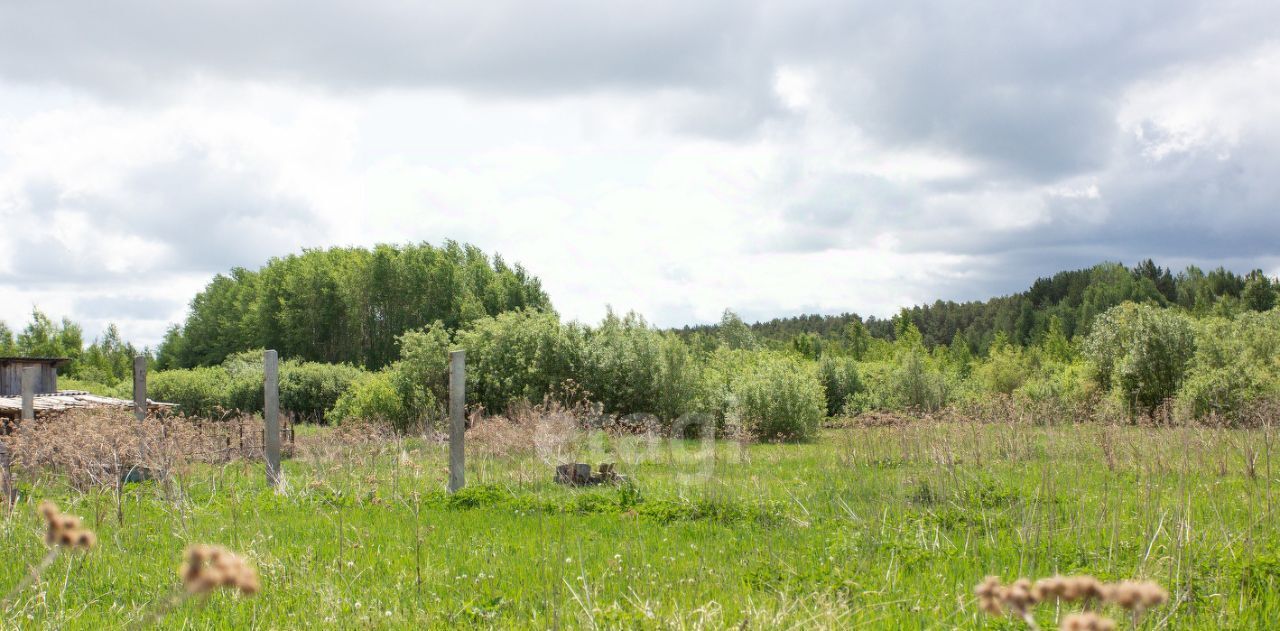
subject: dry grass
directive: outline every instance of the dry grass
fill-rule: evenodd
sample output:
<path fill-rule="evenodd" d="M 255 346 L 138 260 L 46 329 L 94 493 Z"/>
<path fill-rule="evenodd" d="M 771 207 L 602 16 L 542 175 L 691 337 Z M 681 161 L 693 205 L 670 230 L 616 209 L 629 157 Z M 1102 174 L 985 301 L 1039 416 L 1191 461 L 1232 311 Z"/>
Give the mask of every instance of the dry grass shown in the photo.
<path fill-rule="evenodd" d="M 242 458 L 261 459 L 263 451 L 263 430 L 261 420 L 250 417 L 237 417 L 219 421 L 195 421 L 183 418 L 149 417 L 141 423 L 128 411 L 109 409 L 91 410 L 74 410 L 20 425 L 12 435 L 3 438 L 13 454 L 13 466 L 31 474 L 44 470 L 56 472 L 64 476 L 71 486 L 78 489 L 114 486 L 132 471 L 163 472 L 194 463 L 223 463 Z"/>
<path fill-rule="evenodd" d="M 548 464 L 563 463 L 574 450 L 574 445 L 584 436 L 584 428 L 598 412 L 597 408 L 585 403 L 566 405 L 550 399 L 538 405 L 514 405 L 505 415 L 489 416 L 474 415 L 468 435 L 468 443 L 477 453 L 489 456 L 502 457 L 533 453 Z"/>

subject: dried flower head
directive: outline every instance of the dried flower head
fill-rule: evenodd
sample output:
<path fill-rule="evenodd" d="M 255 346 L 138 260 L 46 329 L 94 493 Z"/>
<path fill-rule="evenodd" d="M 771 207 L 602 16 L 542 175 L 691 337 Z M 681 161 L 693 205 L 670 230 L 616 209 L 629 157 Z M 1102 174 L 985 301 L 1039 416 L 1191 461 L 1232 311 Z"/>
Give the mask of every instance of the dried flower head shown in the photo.
<path fill-rule="evenodd" d="M 241 557 L 220 546 L 194 545 L 187 549 L 180 573 L 185 589 L 192 594 L 205 595 L 220 587 L 233 588 L 241 594 L 248 596 L 256 594 L 260 588 L 257 572 Z"/>
<path fill-rule="evenodd" d="M 1000 579 L 994 576 L 987 576 L 983 581 L 976 586 L 974 591 L 979 600 L 979 607 L 985 612 L 994 616 L 998 616 L 1003 614 L 1003 609 L 1000 602 L 1003 589 Z"/>
<path fill-rule="evenodd" d="M 1064 617 L 1060 628 L 1064 631 L 1115 631 L 1117 627 L 1116 623 L 1112 620 L 1092 612 L 1077 613 L 1071 614 Z"/>
<path fill-rule="evenodd" d="M 1021 578 L 1008 585 L 1002 585 L 999 578 L 990 575 L 974 588 L 982 610 L 991 615 L 1002 615 L 1006 613 L 1023 618 L 1033 629 L 1032 610 L 1037 604 L 1055 599 L 1065 602 L 1083 601 L 1088 608 L 1090 602 L 1110 603 L 1133 612 L 1135 622 L 1144 611 L 1168 602 L 1169 593 L 1158 584 L 1147 581 L 1125 581 L 1114 584 L 1106 584 L 1090 576 L 1062 576 L 1058 575 L 1033 582 L 1025 578 Z M 1094 631 L 1113 630 L 1117 627 L 1113 621 L 1091 612 L 1087 612 L 1065 616 L 1061 628 L 1065 630 Z"/>
<path fill-rule="evenodd" d="M 46 500 L 39 505 L 38 512 L 46 520 L 46 533 L 45 537 L 46 545 L 51 547 L 58 546 L 74 550 L 89 550 L 96 544 L 96 536 L 93 532 L 82 526 L 80 518 L 75 516 L 62 513 L 54 503 Z"/>
<path fill-rule="evenodd" d="M 1108 595 L 1109 601 L 1125 609 L 1141 611 L 1163 604 L 1168 601 L 1168 592 L 1158 584 L 1148 581 L 1124 581 L 1110 587 Z"/>
<path fill-rule="evenodd" d="M 1032 584 L 1029 579 L 1024 578 L 1020 578 L 1003 590 L 1002 599 L 1003 603 L 1014 611 L 1023 614 L 1038 602 L 1032 593 Z"/>

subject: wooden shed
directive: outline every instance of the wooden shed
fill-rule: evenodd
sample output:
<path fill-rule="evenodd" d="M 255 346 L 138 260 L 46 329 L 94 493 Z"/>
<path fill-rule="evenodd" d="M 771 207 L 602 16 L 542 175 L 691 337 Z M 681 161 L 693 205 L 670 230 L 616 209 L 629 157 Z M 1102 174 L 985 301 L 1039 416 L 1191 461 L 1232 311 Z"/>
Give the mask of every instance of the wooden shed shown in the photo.
<path fill-rule="evenodd" d="M 0 357 L 0 397 L 13 396 L 21 396 L 21 382 L 23 370 L 32 367 L 37 368 L 37 378 L 34 385 L 34 394 L 51 394 L 57 392 L 57 369 L 69 363 L 69 358 L 35 357 Z"/>

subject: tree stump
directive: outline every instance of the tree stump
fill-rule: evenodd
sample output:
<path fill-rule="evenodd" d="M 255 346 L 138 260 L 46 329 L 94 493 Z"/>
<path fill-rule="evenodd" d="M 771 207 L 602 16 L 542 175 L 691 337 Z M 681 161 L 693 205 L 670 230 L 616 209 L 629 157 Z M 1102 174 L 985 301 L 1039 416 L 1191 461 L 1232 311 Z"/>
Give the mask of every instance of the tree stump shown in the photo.
<path fill-rule="evenodd" d="M 623 478 L 615 472 L 614 463 L 600 463 L 598 472 L 593 474 L 590 464 L 580 463 L 559 464 L 556 468 L 555 479 L 556 483 L 572 486 L 585 486 L 616 482 Z"/>

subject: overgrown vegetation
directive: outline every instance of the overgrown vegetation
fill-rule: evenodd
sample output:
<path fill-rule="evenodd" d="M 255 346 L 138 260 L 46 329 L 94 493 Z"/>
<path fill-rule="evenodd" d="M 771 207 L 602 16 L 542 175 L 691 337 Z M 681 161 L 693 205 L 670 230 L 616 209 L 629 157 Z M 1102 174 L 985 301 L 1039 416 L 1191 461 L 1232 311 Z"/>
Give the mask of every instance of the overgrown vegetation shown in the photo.
<path fill-rule="evenodd" d="M 283 407 L 304 421 L 381 420 L 403 430 L 437 426 L 443 416 L 449 349 L 467 350 L 469 403 L 492 412 L 550 397 L 564 403 L 595 402 L 609 415 L 687 428 L 691 417 L 708 419 L 719 431 L 746 431 L 759 439 L 806 439 L 823 418 L 887 411 L 925 413 L 1007 399 L 1040 415 L 1042 421 L 1154 416 L 1236 422 L 1247 403 L 1280 396 L 1280 311 L 1274 306 L 1278 283 L 1255 271 L 1242 277 L 1222 269 L 1206 273 L 1192 267 L 1176 275 L 1148 261 L 1131 270 L 1112 263 L 1037 281 L 1028 292 L 983 303 L 941 303 L 904 311 L 891 320 L 805 317 L 750 326 L 728 310 L 719 325 L 680 332 L 658 331 L 637 314 L 609 314 L 597 325 L 561 321 L 532 277 L 472 248 L 451 244 L 315 251 L 273 261 L 258 272 L 237 271 L 217 279 L 194 301 L 188 323 L 162 346 L 155 366 L 204 364 L 153 373 L 150 393 L 194 416 L 261 410 L 261 355 L 250 342 L 274 342 L 282 351 L 281 394 Z M 68 385 L 127 398 L 132 349 L 112 326 L 82 352 L 80 328 L 72 322 L 56 323 L 38 312 L 13 342 L 0 331 L 0 343 L 31 354 L 72 356 Z"/>

